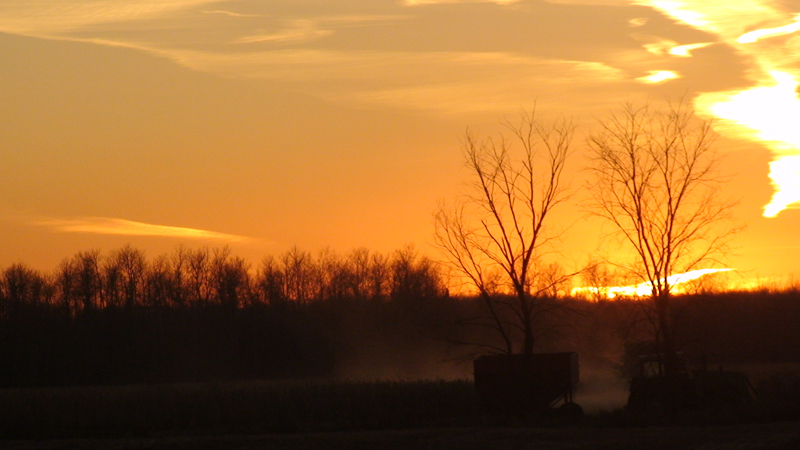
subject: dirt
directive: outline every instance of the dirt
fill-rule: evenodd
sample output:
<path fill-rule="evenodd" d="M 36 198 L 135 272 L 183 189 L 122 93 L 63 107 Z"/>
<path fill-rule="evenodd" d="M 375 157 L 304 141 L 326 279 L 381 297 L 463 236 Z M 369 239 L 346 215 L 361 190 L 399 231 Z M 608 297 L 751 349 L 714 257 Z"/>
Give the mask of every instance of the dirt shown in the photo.
<path fill-rule="evenodd" d="M 789 450 L 800 449 L 800 421 L 781 423 L 737 425 L 737 426 L 611 428 L 586 427 L 574 428 L 480 428 L 429 430 L 298 434 L 250 436 L 198 437 L 178 437 L 153 439 L 75 440 L 14 441 L 0 441 L 0 448 L 26 450 L 72 450 L 95 449 L 122 450 L 254 450 L 265 449 L 336 450 L 340 449 L 357 450 L 377 449 L 386 450 L 413 449 L 444 450 L 528 449 L 545 450 L 587 449 L 608 450 L 646 449 L 651 450 L 674 449 L 723 450 L 766 449 Z"/>

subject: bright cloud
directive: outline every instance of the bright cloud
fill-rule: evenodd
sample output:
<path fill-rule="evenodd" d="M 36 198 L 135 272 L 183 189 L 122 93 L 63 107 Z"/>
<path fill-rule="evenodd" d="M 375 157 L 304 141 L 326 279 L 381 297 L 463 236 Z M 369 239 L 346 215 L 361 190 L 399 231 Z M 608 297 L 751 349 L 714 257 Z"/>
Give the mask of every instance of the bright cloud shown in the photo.
<path fill-rule="evenodd" d="M 761 86 L 741 91 L 703 94 L 695 100 L 698 110 L 704 113 L 722 119 L 716 128 L 727 135 L 766 143 L 777 156 L 771 163 L 769 176 L 775 191 L 769 204 L 765 206 L 763 216 L 774 217 L 792 204 L 800 202 L 800 125 L 800 98 L 797 93 L 798 79 L 787 73 L 776 71 L 770 73 L 770 81 L 763 82 Z"/>
<path fill-rule="evenodd" d="M 764 207 L 763 215 L 769 218 L 777 216 L 780 212 L 786 209 L 795 208 L 800 200 L 800 155 L 789 155 L 785 156 L 780 156 L 769 164 L 770 171 L 769 175 L 775 191 L 768 205 Z"/>
<path fill-rule="evenodd" d="M 233 243 L 250 241 L 254 240 L 247 237 L 191 228 L 151 224 L 115 218 L 97 217 L 86 217 L 72 220 L 54 219 L 35 221 L 35 225 L 43 226 L 57 232 L 136 236 L 150 236 L 191 239 L 214 240 Z"/>
<path fill-rule="evenodd" d="M 688 57 L 692 56 L 690 52 L 697 49 L 704 48 L 713 44 L 711 43 L 698 43 L 696 44 L 679 45 L 669 49 L 669 54 L 675 56 L 684 57 Z"/>
<path fill-rule="evenodd" d="M 661 0 L 633 0 L 634 4 L 651 7 L 676 20 L 701 30 L 716 34 L 726 39 L 736 39 L 750 27 L 756 24 L 783 19 L 786 15 L 774 7 L 773 2 L 762 0 L 741 0 L 733 2 L 728 0 L 704 0 L 700 1 L 684 0 L 667 1 Z"/>
<path fill-rule="evenodd" d="M 649 52 L 656 55 L 669 55 L 683 57 L 691 57 L 691 51 L 697 49 L 707 47 L 713 43 L 701 43 L 681 45 L 674 41 L 666 39 L 661 39 L 656 42 L 649 43 L 644 45 L 644 48 Z"/>
<path fill-rule="evenodd" d="M 783 35 L 789 34 L 800 31 L 800 14 L 794 16 L 796 21 L 797 22 L 780 27 L 767 29 L 760 29 L 745 34 L 739 37 L 738 42 L 741 43 L 753 43 L 760 39 Z"/>
<path fill-rule="evenodd" d="M 681 77 L 676 72 L 664 70 L 653 70 L 648 72 L 648 75 L 641 77 L 637 78 L 636 80 L 643 83 L 650 84 L 656 84 L 661 83 L 675 79 Z"/>
<path fill-rule="evenodd" d="M 667 1 L 653 0 L 638 0 L 638 4 L 650 6 L 675 19 L 707 32 L 714 33 L 742 55 L 748 56 L 753 66 L 749 74 L 755 86 L 740 90 L 704 93 L 694 100 L 699 113 L 719 119 L 715 128 L 723 134 L 733 137 L 750 139 L 764 143 L 775 155 L 770 167 L 770 178 L 775 191 L 770 203 L 764 207 L 764 217 L 775 217 L 779 212 L 800 201 L 800 126 L 800 98 L 796 92 L 800 81 L 800 51 L 796 41 L 776 42 L 772 46 L 756 44 L 762 39 L 800 32 L 800 14 L 789 14 L 773 2 L 762 0 L 745 0 L 734 2 L 719 0 L 692 1 L 684 0 Z M 776 27 L 764 27 L 764 24 L 783 24 Z"/>
<path fill-rule="evenodd" d="M 704 94 L 697 98 L 696 103 L 699 109 L 709 113 L 725 121 L 720 127 L 729 135 L 774 143 L 772 148 L 784 154 L 790 154 L 800 151 L 800 100 L 796 91 L 800 83 L 789 73 L 774 71 L 769 74 L 769 79 L 764 81 L 761 86 L 746 90 Z"/>
<path fill-rule="evenodd" d="M 670 15 L 687 24 L 697 27 L 703 27 L 709 24 L 705 19 L 705 15 L 700 12 L 690 9 L 684 9 L 684 2 L 672 1 L 653 1 L 651 2 L 642 2 L 645 3 L 649 3 L 658 9 L 669 12 Z"/>

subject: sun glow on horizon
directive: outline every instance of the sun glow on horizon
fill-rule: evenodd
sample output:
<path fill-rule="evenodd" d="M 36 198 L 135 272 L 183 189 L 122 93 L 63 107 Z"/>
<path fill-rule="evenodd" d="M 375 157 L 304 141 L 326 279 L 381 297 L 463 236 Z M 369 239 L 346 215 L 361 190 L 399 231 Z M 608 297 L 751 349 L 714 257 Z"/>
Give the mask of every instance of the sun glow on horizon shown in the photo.
<path fill-rule="evenodd" d="M 596 295 L 600 293 L 604 294 L 609 299 L 613 299 L 619 297 L 647 297 L 652 295 L 652 284 L 648 282 L 644 282 L 636 285 L 604 287 L 590 286 L 575 287 L 571 291 L 571 295 L 578 295 L 585 294 Z M 732 268 L 722 268 L 718 269 L 700 269 L 673 275 L 666 278 L 672 288 L 670 292 L 677 293 L 681 293 L 685 292 L 680 285 L 700 278 L 712 274 L 737 270 Z"/>

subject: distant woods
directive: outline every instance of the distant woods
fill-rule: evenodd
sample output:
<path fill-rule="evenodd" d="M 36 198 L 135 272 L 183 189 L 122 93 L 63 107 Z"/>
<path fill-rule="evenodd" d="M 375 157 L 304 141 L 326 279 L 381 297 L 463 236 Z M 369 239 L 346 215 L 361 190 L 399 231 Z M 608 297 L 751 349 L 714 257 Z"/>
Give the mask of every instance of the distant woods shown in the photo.
<path fill-rule="evenodd" d="M 229 249 L 178 249 L 171 254 L 148 260 L 143 251 L 129 246 L 104 254 L 97 250 L 81 252 L 63 261 L 53 273 L 46 274 L 17 263 L 3 270 L 0 276 L 0 317 L 5 318 L 19 308 L 44 307 L 72 315 L 95 310 L 126 309 L 147 307 L 176 309 L 215 305 L 237 308 L 259 305 L 277 305 L 288 302 L 299 304 L 337 299 L 380 300 L 433 297 L 446 295 L 445 283 L 431 260 L 417 254 L 411 246 L 388 255 L 357 249 L 344 256 L 328 250 L 314 254 L 294 248 L 277 257 L 267 256 L 257 268 L 240 257 L 232 255 Z"/>
<path fill-rule="evenodd" d="M 50 274 L 17 263 L 0 271 L 0 386 L 99 384 L 239 378 L 275 378 L 347 375 L 340 366 L 357 367 L 362 353 L 378 353 L 387 367 L 409 365 L 401 348 L 421 348 L 419 328 L 439 319 L 434 309 L 448 298 L 443 279 L 433 263 L 410 247 L 385 255 L 359 248 L 343 256 L 329 250 L 314 254 L 295 248 L 254 266 L 226 249 L 178 249 L 171 254 L 148 258 L 141 250 L 128 246 L 111 252 L 85 251 L 66 259 Z M 413 373 L 414 367 L 400 367 L 401 371 Z"/>
<path fill-rule="evenodd" d="M 329 378 L 379 379 L 461 377 L 470 375 L 470 365 L 457 363 L 488 347 L 502 345 L 494 329 L 485 327 L 486 303 L 478 297 L 448 295 L 444 277 L 434 262 L 407 248 L 385 255 L 361 249 L 342 255 L 329 251 L 311 253 L 295 248 L 254 265 L 224 249 L 179 249 L 170 254 L 149 258 L 139 249 L 125 247 L 111 252 L 87 251 L 73 255 L 47 274 L 18 263 L 0 270 L 0 387 L 98 385 L 246 379 Z M 674 313 L 680 315 L 675 332 L 688 356 L 704 355 L 710 363 L 757 362 L 800 362 L 800 290 L 735 292 L 676 296 Z M 589 300 L 561 296 L 549 300 L 561 304 L 570 317 L 554 316 L 540 323 L 545 333 L 538 344 L 541 351 L 579 351 L 584 373 L 623 369 L 625 343 L 651 339 L 652 330 L 639 300 Z"/>

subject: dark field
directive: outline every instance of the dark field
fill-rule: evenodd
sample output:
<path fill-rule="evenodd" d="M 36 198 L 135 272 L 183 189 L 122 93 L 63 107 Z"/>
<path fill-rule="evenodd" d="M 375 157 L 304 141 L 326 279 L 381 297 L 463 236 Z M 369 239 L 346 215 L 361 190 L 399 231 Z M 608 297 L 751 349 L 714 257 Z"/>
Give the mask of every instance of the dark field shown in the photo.
<path fill-rule="evenodd" d="M 381 449 L 385 450 L 404 449 L 457 450 L 500 449 L 565 449 L 653 449 L 709 449 L 724 450 L 763 449 L 792 450 L 800 448 L 800 421 L 730 426 L 618 428 L 600 428 L 592 427 L 547 429 L 539 428 L 504 428 L 490 427 L 399 431 L 340 432 L 275 435 L 208 437 L 183 437 L 136 439 L 82 439 L 30 441 L 4 441 L 2 447 L 12 449 L 116 449 L 120 450 L 147 449 L 181 450 L 278 449 L 324 450 L 329 449 Z"/>
<path fill-rule="evenodd" d="M 272 433 L 294 433 L 361 430 L 409 429 L 476 426 L 482 423 L 471 381 L 373 382 L 242 382 L 140 386 L 6 389 L 0 392 L 0 435 L 12 438 L 145 437 L 177 435 L 210 435 Z"/>
<path fill-rule="evenodd" d="M 761 372 L 757 387 L 763 393 L 757 402 L 723 410 L 693 411 L 677 415 L 642 418 L 620 409 L 591 411 L 583 421 L 565 421 L 558 417 L 532 418 L 488 416 L 480 410 L 472 383 L 467 380 L 351 382 L 246 382 L 107 387 L 42 388 L 7 389 L 0 391 L 0 447 L 23 449 L 77 449 L 100 448 L 129 449 L 346 449 L 390 449 L 413 448 L 446 449 L 669 449 L 676 448 L 719 449 L 800 448 L 800 376 L 789 366 L 750 366 L 751 373 Z M 584 390 L 576 398 L 592 401 L 598 394 Z"/>

